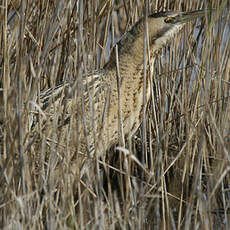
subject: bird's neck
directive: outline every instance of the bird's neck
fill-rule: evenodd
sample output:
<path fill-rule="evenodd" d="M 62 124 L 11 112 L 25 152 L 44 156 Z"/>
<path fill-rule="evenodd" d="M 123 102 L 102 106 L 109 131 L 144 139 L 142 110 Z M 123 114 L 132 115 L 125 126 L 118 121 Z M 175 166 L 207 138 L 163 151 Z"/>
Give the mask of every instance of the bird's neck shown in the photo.
<path fill-rule="evenodd" d="M 116 72 L 116 55 L 118 55 L 118 64 L 120 69 L 126 70 L 130 72 L 131 69 L 138 68 L 138 69 L 143 68 L 144 56 L 144 20 L 143 18 L 135 24 L 130 31 L 129 31 L 122 36 L 120 40 L 116 45 L 118 46 L 117 53 L 115 47 L 112 50 L 109 62 L 105 65 L 104 69 L 111 71 Z M 154 33 L 159 34 L 161 34 L 161 31 L 157 32 L 152 24 L 149 26 L 148 35 L 149 33 L 150 57 L 151 57 L 155 56 L 157 51 L 159 51 L 163 46 L 165 42 L 161 42 L 161 41 L 157 43 L 152 41 L 151 38 L 152 38 Z"/>
<path fill-rule="evenodd" d="M 143 62 L 143 46 L 144 26 L 144 20 L 142 19 L 136 23 L 132 28 L 132 29 L 123 35 L 120 40 L 116 45 L 118 46 L 118 50 L 117 54 L 116 54 L 116 50 L 115 47 L 113 48 L 109 62 L 106 64 L 105 69 L 110 70 L 116 70 L 116 55 L 117 55 L 118 55 L 118 63 L 121 68 L 124 66 L 133 66 L 133 65 L 137 66 L 142 64 Z"/>

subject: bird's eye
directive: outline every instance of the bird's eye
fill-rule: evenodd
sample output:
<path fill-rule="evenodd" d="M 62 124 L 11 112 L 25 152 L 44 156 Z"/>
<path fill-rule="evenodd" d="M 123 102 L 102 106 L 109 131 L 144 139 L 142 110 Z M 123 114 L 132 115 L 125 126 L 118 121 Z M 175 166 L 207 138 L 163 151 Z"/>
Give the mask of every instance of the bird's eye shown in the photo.
<path fill-rule="evenodd" d="M 164 20 L 165 23 L 174 23 L 175 19 L 176 18 L 170 17 L 166 18 Z"/>

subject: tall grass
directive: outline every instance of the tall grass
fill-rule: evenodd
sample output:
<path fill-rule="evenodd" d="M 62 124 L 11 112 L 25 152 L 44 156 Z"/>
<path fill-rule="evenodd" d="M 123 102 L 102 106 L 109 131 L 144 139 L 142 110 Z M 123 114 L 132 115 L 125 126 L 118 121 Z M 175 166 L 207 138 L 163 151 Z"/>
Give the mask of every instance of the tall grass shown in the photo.
<path fill-rule="evenodd" d="M 165 1 L 153 0 L 148 2 L 150 12 L 165 10 L 181 10 L 185 11 L 203 8 L 216 8 L 213 14 L 189 24 L 161 53 L 149 71 L 152 86 L 151 101 L 146 112 L 145 123 L 146 138 L 141 128 L 131 140 L 126 140 L 127 150 L 116 151 L 115 146 L 109 150 L 103 159 L 94 159 L 95 168 L 88 169 L 84 180 L 80 180 L 81 160 L 76 160 L 75 167 L 71 163 L 74 157 L 81 159 L 83 154 L 79 152 L 78 124 L 71 122 L 68 129 L 57 127 L 64 117 L 65 109 L 64 100 L 43 112 L 39 106 L 40 95 L 42 91 L 67 81 L 80 81 L 83 74 L 94 71 L 102 67 L 109 58 L 111 45 L 142 16 L 145 9 L 144 1 L 139 0 L 119 1 L 62 1 L 33 1 L 29 4 L 26 0 L 18 1 L 2 1 L 0 11 L 1 39 L 0 48 L 0 122 L 0 228 L 5 229 L 229 229 L 230 143 L 230 106 L 229 99 L 230 55 L 230 43 L 229 10 L 224 10 L 229 6 L 227 1 L 211 1 L 210 5 L 206 5 L 206 1 Z M 112 35 L 112 20 L 115 27 L 115 39 Z M 31 120 L 35 117 L 36 112 L 37 126 L 33 125 Z M 78 104 L 73 103 L 73 111 Z M 143 152 L 143 138 L 145 147 Z"/>

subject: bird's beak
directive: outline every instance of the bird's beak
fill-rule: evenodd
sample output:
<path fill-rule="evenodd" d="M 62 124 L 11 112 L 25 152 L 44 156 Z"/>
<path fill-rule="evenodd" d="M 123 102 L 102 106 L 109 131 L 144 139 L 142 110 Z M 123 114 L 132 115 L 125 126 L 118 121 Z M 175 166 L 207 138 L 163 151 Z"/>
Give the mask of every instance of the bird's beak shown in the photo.
<path fill-rule="evenodd" d="M 208 9 L 204 10 L 199 10 L 187 12 L 183 12 L 179 13 L 178 14 L 171 23 L 175 24 L 178 23 L 185 23 L 196 19 L 209 14 L 214 10 L 212 9 Z"/>

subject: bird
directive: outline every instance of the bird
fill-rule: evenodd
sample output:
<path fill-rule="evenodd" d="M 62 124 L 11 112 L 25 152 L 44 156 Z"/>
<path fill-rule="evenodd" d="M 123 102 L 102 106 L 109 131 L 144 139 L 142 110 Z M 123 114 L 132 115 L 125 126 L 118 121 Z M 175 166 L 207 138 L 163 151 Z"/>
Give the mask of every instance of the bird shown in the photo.
<path fill-rule="evenodd" d="M 88 158 L 99 157 L 103 156 L 108 149 L 113 145 L 119 143 L 120 133 L 120 123 L 125 137 L 132 137 L 141 125 L 143 110 L 150 100 L 151 85 L 150 80 L 151 76 L 147 75 L 145 89 L 143 84 L 144 78 L 144 46 L 145 18 L 143 17 L 127 32 L 121 38 L 116 45 L 117 49 L 118 63 L 116 60 L 116 52 L 114 47 L 109 60 L 102 69 L 93 73 L 83 74 L 74 82 L 67 82 L 41 92 L 39 104 L 43 113 L 51 117 L 55 116 L 56 107 L 63 106 L 63 112 L 60 116 L 58 127 L 65 127 L 72 124 L 70 129 L 77 128 L 76 132 L 77 144 L 76 149 Z M 156 59 L 160 50 L 179 33 L 185 24 L 190 21 L 206 15 L 208 10 L 197 10 L 188 12 L 171 11 L 167 11 L 150 14 L 147 18 L 148 28 L 148 36 L 150 55 L 150 63 Z M 119 91 L 117 85 L 117 64 L 119 67 L 119 74 L 120 80 Z M 143 93 L 146 92 L 146 105 L 143 104 Z M 120 109 L 120 118 L 119 115 L 119 107 Z M 47 122 L 45 126 L 47 129 Z"/>

